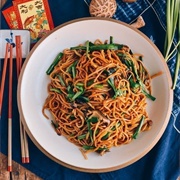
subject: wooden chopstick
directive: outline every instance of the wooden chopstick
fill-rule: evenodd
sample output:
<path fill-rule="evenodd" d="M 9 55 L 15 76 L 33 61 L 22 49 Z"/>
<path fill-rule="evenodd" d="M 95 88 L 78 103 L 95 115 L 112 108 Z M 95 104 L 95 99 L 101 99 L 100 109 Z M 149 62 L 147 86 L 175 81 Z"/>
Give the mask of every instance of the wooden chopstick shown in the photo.
<path fill-rule="evenodd" d="M 19 77 L 20 71 L 20 57 L 19 53 L 20 55 L 19 50 L 20 48 L 19 47 L 21 42 L 19 36 L 15 36 L 16 48 L 16 64 L 17 78 Z M 20 130 L 20 136 L 21 152 L 21 159 L 22 163 L 25 163 L 25 151 L 24 140 L 23 133 L 23 129 L 21 121 L 19 122 Z"/>
<path fill-rule="evenodd" d="M 24 138 L 25 152 L 25 163 L 29 163 L 30 162 L 29 153 L 28 142 L 27 135 L 25 129 L 23 129 L 24 134 Z"/>
<path fill-rule="evenodd" d="M 20 119 L 20 123 L 19 121 L 20 127 L 20 135 L 21 147 L 21 151 L 22 163 L 29 163 L 30 159 L 29 161 L 29 151 L 28 144 L 27 135 L 24 128 L 23 127 L 21 120 L 21 117 Z M 22 49 L 21 40 L 21 36 L 15 36 L 16 44 L 16 65 L 17 73 L 17 77 L 19 77 L 22 65 Z"/>
<path fill-rule="evenodd" d="M 2 104 L 2 103 L 4 91 L 5 80 L 7 67 L 8 59 L 8 53 L 10 45 L 8 42 L 6 45 L 5 56 L 3 68 L 2 77 L 0 89 L 0 116 L 1 118 Z"/>
<path fill-rule="evenodd" d="M 7 170 L 11 172 L 12 170 L 12 62 L 12 44 L 11 46 L 8 42 L 6 45 L 6 47 L 5 56 L 3 68 L 1 84 L 0 95 L 0 114 L 1 116 L 2 103 L 4 91 L 5 80 L 6 74 L 7 66 L 9 55 L 9 50 L 10 52 L 10 57 L 9 74 L 9 84 L 8 107 L 8 165 Z"/>
<path fill-rule="evenodd" d="M 13 48 L 11 44 L 10 46 L 10 53 L 9 70 L 9 89 L 8 93 L 9 91 L 8 98 L 8 171 L 12 172 L 12 81 L 13 73 L 12 75 L 13 71 L 13 56 L 12 58 L 13 52 Z"/>

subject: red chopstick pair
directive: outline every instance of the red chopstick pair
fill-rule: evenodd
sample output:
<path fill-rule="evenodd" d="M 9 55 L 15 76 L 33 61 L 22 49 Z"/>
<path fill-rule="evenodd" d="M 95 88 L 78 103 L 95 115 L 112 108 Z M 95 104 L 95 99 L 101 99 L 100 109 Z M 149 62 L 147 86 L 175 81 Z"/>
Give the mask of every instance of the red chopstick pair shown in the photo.
<path fill-rule="evenodd" d="M 1 84 L 0 91 L 0 116 L 1 114 L 2 109 L 2 105 L 4 90 L 5 81 L 6 75 L 6 73 L 8 61 L 9 58 L 9 81 L 8 98 L 8 167 L 8 171 L 12 171 L 12 88 L 13 64 L 13 46 L 11 44 L 7 43 L 6 46 L 5 56 L 3 68 Z"/>
<path fill-rule="evenodd" d="M 29 163 L 30 159 L 29 160 L 29 155 L 28 144 L 27 135 L 24 128 L 23 127 L 21 120 L 21 116 L 20 118 L 20 123 L 19 121 L 20 129 L 20 137 L 21 147 L 21 151 L 22 163 Z M 15 36 L 16 48 L 16 63 L 17 77 L 19 77 L 22 65 L 22 51 L 21 36 Z"/>
<path fill-rule="evenodd" d="M 2 76 L 1 84 L 0 89 L 0 117 L 1 119 L 2 105 L 3 98 L 4 92 L 4 88 L 6 75 L 8 60 L 9 58 L 9 80 L 8 99 L 8 166 L 7 170 L 11 172 L 12 170 L 12 89 L 13 69 L 13 47 L 10 43 L 6 43 L 5 57 L 4 62 Z M 29 163 L 29 154 L 27 136 L 20 119 L 20 131 L 21 149 L 22 163 Z M 22 51 L 21 40 L 21 36 L 16 36 L 16 55 L 17 77 L 19 77 L 20 72 L 22 64 Z"/>

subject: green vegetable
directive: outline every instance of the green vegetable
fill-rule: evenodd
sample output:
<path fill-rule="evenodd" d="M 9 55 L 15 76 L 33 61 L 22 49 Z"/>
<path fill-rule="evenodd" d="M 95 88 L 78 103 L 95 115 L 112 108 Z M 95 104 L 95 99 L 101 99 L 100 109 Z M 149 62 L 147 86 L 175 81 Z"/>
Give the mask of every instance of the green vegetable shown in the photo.
<path fill-rule="evenodd" d="M 83 91 L 80 91 L 76 92 L 73 96 L 71 100 L 73 101 L 81 95 L 83 94 Z"/>
<path fill-rule="evenodd" d="M 78 86 L 82 86 L 83 88 L 84 84 L 83 83 L 79 82 L 75 85 Z"/>
<path fill-rule="evenodd" d="M 120 60 L 124 60 L 124 58 L 127 56 L 123 53 L 119 53 L 121 52 L 117 53 L 117 54 L 120 59 Z M 121 59 L 121 58 L 122 58 L 122 59 Z"/>
<path fill-rule="evenodd" d="M 157 100 L 156 99 L 155 97 L 148 93 L 147 92 L 142 86 L 142 91 L 144 95 L 145 93 L 145 96 L 153 101 Z"/>
<path fill-rule="evenodd" d="M 138 83 L 141 88 L 142 92 L 146 95 L 145 96 L 153 101 L 155 101 L 156 98 L 152 96 L 152 95 L 148 93 L 143 82 L 142 81 L 139 76 L 136 68 L 132 60 L 127 57 L 129 56 L 122 56 L 119 54 L 118 53 L 118 57 L 119 55 L 122 57 L 121 58 L 121 61 L 133 72 L 137 80 L 138 81 L 134 83 Z M 138 85 L 132 84 L 133 83 L 131 79 L 130 81 L 131 78 L 129 79 L 130 85 L 134 86 L 135 85 L 137 88 L 137 86 Z"/>
<path fill-rule="evenodd" d="M 87 81 L 87 86 L 91 86 L 94 82 L 93 78 L 92 80 Z"/>
<path fill-rule="evenodd" d="M 179 46 L 177 54 L 177 59 L 176 66 L 175 70 L 174 79 L 173 89 L 175 89 L 178 77 L 178 73 L 180 68 L 180 46 Z"/>
<path fill-rule="evenodd" d="M 98 118 L 93 116 L 94 117 L 89 118 L 86 120 L 89 134 L 91 141 L 92 143 L 93 141 L 93 132 L 91 128 L 91 123 L 97 123 L 98 122 Z"/>
<path fill-rule="evenodd" d="M 98 148 L 97 152 L 108 151 L 109 151 L 109 149 L 105 147 L 100 147 L 102 148 Z"/>
<path fill-rule="evenodd" d="M 103 84 L 97 84 L 93 87 L 100 89 L 102 89 L 104 87 Z"/>
<path fill-rule="evenodd" d="M 94 149 L 96 148 L 93 146 L 84 145 L 82 146 L 85 150 L 89 150 Z"/>
<path fill-rule="evenodd" d="M 91 142 L 93 142 L 93 130 L 92 132 L 90 121 L 87 120 L 87 126 L 90 138 Z"/>
<path fill-rule="evenodd" d="M 78 62 L 77 60 L 70 66 L 69 67 L 67 70 L 72 76 L 72 78 L 75 78 L 76 76 L 76 66 Z"/>
<path fill-rule="evenodd" d="M 68 85 L 67 90 L 68 94 L 67 97 L 71 102 L 77 100 L 77 102 L 84 103 L 89 102 L 89 99 L 88 98 L 84 96 L 85 91 L 83 83 L 77 83 L 75 87 L 76 87 L 78 91 L 76 93 L 74 92 L 73 91 L 74 86 L 70 85 Z"/>
<path fill-rule="evenodd" d="M 89 48 L 89 41 L 87 41 L 86 44 L 86 55 L 88 58 Z"/>
<path fill-rule="evenodd" d="M 94 82 L 93 78 L 91 81 L 90 79 L 87 83 L 87 86 L 91 86 Z M 103 84 L 97 84 L 93 86 L 95 87 L 93 88 L 103 88 Z"/>
<path fill-rule="evenodd" d="M 141 128 L 144 122 L 145 117 L 143 116 L 142 116 L 139 124 L 136 130 L 135 131 L 135 132 L 132 137 L 134 138 L 132 139 L 136 139 L 141 130 Z"/>
<path fill-rule="evenodd" d="M 173 85 L 172 89 L 175 89 L 177 81 L 179 69 L 180 67 L 180 1 L 178 0 L 167 0 L 166 13 L 166 17 L 167 29 L 166 33 L 164 49 L 164 53 L 165 61 L 168 61 L 172 56 L 175 51 L 177 51 L 176 62 L 175 72 L 174 76 Z M 174 47 L 173 42 L 176 32 L 177 29 L 178 41 L 177 43 Z"/>
<path fill-rule="evenodd" d="M 143 61 L 143 60 L 142 56 L 139 56 L 139 60 L 142 61 Z"/>
<path fill-rule="evenodd" d="M 111 49 L 111 50 L 115 50 L 122 49 L 123 45 L 119 44 L 113 44 L 115 43 L 111 44 L 105 44 L 91 45 L 89 43 L 88 49 L 89 47 L 89 51 L 106 50 Z M 69 48 L 72 50 L 87 50 L 87 46 L 78 46 L 74 47 Z"/>
<path fill-rule="evenodd" d="M 62 77 L 58 74 L 57 76 L 60 81 L 60 82 L 62 86 L 66 86 L 64 81 Z"/>
<path fill-rule="evenodd" d="M 67 89 L 68 95 L 67 96 L 70 101 L 74 95 L 73 88 L 73 86 L 68 85 Z"/>
<path fill-rule="evenodd" d="M 140 85 L 138 84 L 140 83 L 134 82 L 133 78 L 131 78 L 129 79 L 130 85 L 130 87 L 133 89 L 139 88 Z"/>
<path fill-rule="evenodd" d="M 62 93 L 60 89 L 54 88 L 50 88 L 50 91 L 59 93 L 60 95 Z"/>
<path fill-rule="evenodd" d="M 110 133 L 111 132 L 107 132 L 107 134 L 101 138 L 103 139 L 101 140 L 105 140 L 109 137 Z M 114 126 L 110 129 L 113 131 L 117 130 L 116 129 L 116 126 Z M 120 122 L 118 122 L 117 125 L 118 128 L 120 126 Z"/>
<path fill-rule="evenodd" d="M 70 120 L 75 120 L 76 119 L 74 115 L 72 115 L 68 118 L 70 118 Z"/>
<path fill-rule="evenodd" d="M 112 88 L 114 92 L 114 94 L 113 98 L 115 98 L 122 95 L 122 91 L 121 90 L 116 88 L 114 84 L 114 78 L 109 78 L 111 79 L 108 79 L 107 83 L 108 81 L 108 83 Z"/>
<path fill-rule="evenodd" d="M 51 119 L 51 123 L 56 130 L 59 126 L 57 123 L 52 120 Z"/>
<path fill-rule="evenodd" d="M 86 150 L 96 149 L 95 148 L 95 146 L 83 145 L 82 147 Z M 106 151 L 110 150 L 109 149 L 105 147 L 100 147 L 100 149 L 99 147 L 97 151 L 101 151 L 100 152 L 105 150 Z"/>
<path fill-rule="evenodd" d="M 81 103 L 85 103 L 89 102 L 89 98 L 86 97 L 82 95 L 80 95 L 77 99 L 76 97 L 76 101 Z"/>
<path fill-rule="evenodd" d="M 85 139 L 86 138 L 86 134 L 81 134 L 83 135 L 78 136 L 78 140 Z"/>
<path fill-rule="evenodd" d="M 116 88 L 115 85 L 114 81 L 114 77 L 110 77 L 107 81 L 108 83 L 112 88 L 114 92 L 114 94 L 113 98 L 115 98 L 122 95 L 122 91 L 121 90 Z M 108 75 L 114 74 L 113 73 L 117 70 L 114 69 L 112 69 L 110 70 L 103 71 Z"/>
<path fill-rule="evenodd" d="M 113 36 L 110 36 L 110 44 L 113 44 Z"/>
<path fill-rule="evenodd" d="M 78 91 L 73 95 L 72 100 L 73 101 L 77 98 L 84 93 L 84 87 L 80 86 L 77 86 L 76 84 L 76 88 L 80 91 Z"/>
<path fill-rule="evenodd" d="M 87 120 L 92 123 L 97 123 L 98 122 L 98 118 L 94 116 L 89 119 Z"/>
<path fill-rule="evenodd" d="M 61 59 L 63 55 L 63 54 L 61 51 L 56 57 L 53 62 L 50 66 L 46 72 L 47 75 L 50 75 L 51 73 L 54 69 L 54 68 L 58 63 Z"/>
<path fill-rule="evenodd" d="M 110 132 L 107 132 L 106 135 L 105 134 L 102 138 L 102 140 L 104 140 L 108 139 L 108 138 L 110 134 Z"/>

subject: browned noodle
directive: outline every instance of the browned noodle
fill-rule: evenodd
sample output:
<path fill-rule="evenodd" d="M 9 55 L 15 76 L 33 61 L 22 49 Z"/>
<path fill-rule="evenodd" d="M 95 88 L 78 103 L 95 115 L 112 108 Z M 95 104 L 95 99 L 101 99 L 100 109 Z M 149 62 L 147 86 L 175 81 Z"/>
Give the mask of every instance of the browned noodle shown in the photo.
<path fill-rule="evenodd" d="M 51 82 L 48 86 L 48 96 L 43 107 L 43 113 L 47 119 L 48 118 L 44 110 L 49 110 L 54 118 L 53 121 L 56 125 L 56 129 L 58 133 L 66 137 L 71 142 L 82 148 L 81 151 L 84 155 L 87 153 L 96 151 L 102 154 L 110 149 L 111 147 L 129 143 L 132 141 L 134 133 L 140 123 L 142 116 L 144 117 L 144 121 L 142 129 L 144 131 L 150 129 L 152 123 L 149 123 L 149 118 L 146 109 L 146 97 L 142 92 L 140 88 L 132 89 L 130 85 L 129 79 L 137 80 L 134 74 L 122 61 L 120 57 L 116 54 L 121 53 L 127 56 L 133 63 L 138 71 L 138 74 L 150 94 L 151 92 L 151 78 L 147 70 L 139 59 L 132 55 L 127 48 L 119 50 L 104 50 L 89 52 L 88 57 L 85 51 L 81 50 L 75 50 L 65 49 L 63 52 L 63 56 L 50 75 Z M 71 88 L 72 93 L 76 93 L 79 92 L 79 88 L 84 88 L 83 96 L 87 97 L 89 101 L 84 103 L 78 101 L 78 97 L 75 101 L 70 98 L 68 87 Z M 113 77 L 115 87 L 120 90 L 120 94 L 116 97 L 114 99 L 112 89 L 107 81 Z M 72 73 L 69 69 L 76 61 L 76 76 L 72 78 Z M 98 122 L 92 122 L 87 120 L 96 117 Z M 64 86 L 61 82 L 57 75 L 61 76 L 64 82 Z M 106 71 L 111 71 L 114 70 L 110 75 L 107 75 Z M 61 92 L 52 91 L 52 89 L 57 89 Z M 102 41 L 98 41 L 99 44 Z"/>

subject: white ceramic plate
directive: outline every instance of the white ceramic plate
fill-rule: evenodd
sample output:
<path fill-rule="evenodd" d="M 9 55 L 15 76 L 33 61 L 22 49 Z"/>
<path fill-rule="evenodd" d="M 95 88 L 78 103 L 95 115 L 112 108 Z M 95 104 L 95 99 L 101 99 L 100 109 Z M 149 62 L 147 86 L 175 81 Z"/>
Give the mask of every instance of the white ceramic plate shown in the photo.
<path fill-rule="evenodd" d="M 13 42 L 15 45 L 15 36 L 19 35 L 21 36 L 22 50 L 22 57 L 25 58 L 29 52 L 30 50 L 30 32 L 27 30 L 0 30 L 0 58 L 4 58 L 5 54 L 6 43 L 8 42 L 12 44 Z M 16 57 L 16 52 L 14 49 L 13 53 L 13 57 Z"/>
<path fill-rule="evenodd" d="M 32 50 L 27 58 L 22 70 L 20 80 L 18 86 L 18 107 L 23 120 L 23 123 L 30 137 L 40 150 L 53 160 L 67 167 L 81 171 L 90 172 L 105 172 L 115 170 L 131 164 L 145 155 L 158 141 L 162 135 L 169 121 L 173 100 L 172 95 L 170 74 L 162 55 L 152 42 L 143 34 L 139 31 L 132 28 L 128 25 L 115 20 L 96 18 L 83 18 L 66 23 L 56 28 L 47 36 L 40 40 Z M 131 48 L 133 52 L 142 53 L 144 56 L 144 62 L 151 75 L 160 71 L 163 71 L 162 75 L 152 80 L 152 85 L 153 95 L 157 98 L 155 102 L 149 100 L 147 109 L 150 117 L 153 121 L 153 126 L 151 130 L 140 134 L 136 140 L 129 144 L 114 148 L 112 148 L 110 152 L 102 156 L 95 153 L 88 154 L 88 160 L 85 160 L 78 148 L 73 144 L 69 142 L 62 136 L 58 136 L 52 127 L 50 122 L 42 115 L 42 110 L 43 104 L 47 96 L 47 85 L 49 81 L 48 77 L 45 73 L 51 63 L 58 53 L 64 49 L 73 46 L 83 43 L 87 40 L 93 41 L 98 38 L 102 40 L 109 40 L 109 36 L 113 36 L 115 42 L 125 44 Z"/>

